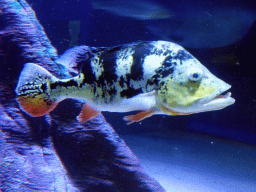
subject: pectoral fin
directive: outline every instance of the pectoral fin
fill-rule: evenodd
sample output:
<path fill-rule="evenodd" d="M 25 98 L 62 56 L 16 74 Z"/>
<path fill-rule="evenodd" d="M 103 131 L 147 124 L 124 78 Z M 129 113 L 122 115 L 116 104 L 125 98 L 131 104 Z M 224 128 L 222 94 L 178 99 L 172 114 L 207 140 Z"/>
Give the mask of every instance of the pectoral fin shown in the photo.
<path fill-rule="evenodd" d="M 142 111 L 142 112 L 135 114 L 137 115 L 132 115 L 126 116 L 123 118 L 125 121 L 129 121 L 127 123 L 127 125 L 129 125 L 135 122 L 138 122 L 144 119 L 152 116 L 153 114 L 154 116 L 155 111 L 151 110 L 147 110 L 149 111 Z"/>
<path fill-rule="evenodd" d="M 84 104 L 83 108 L 79 115 L 77 116 L 77 120 L 80 122 L 85 122 L 97 116 L 100 112 L 98 111 L 86 104 Z"/>
<path fill-rule="evenodd" d="M 192 113 L 179 112 L 169 109 L 162 105 L 159 105 L 159 107 L 163 113 L 163 114 L 175 116 L 178 115 L 189 115 L 194 113 L 190 112 Z"/>

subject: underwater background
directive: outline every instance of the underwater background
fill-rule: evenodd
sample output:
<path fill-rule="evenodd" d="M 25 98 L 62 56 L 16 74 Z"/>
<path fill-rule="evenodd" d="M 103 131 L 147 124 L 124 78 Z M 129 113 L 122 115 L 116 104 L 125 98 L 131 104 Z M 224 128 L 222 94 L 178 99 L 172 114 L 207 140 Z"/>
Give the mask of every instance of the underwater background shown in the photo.
<path fill-rule="evenodd" d="M 106 119 L 114 128 L 132 150 L 139 158 L 143 166 L 151 176 L 155 178 L 168 191 L 210 191 L 251 192 L 256 191 L 256 80 L 255 66 L 256 24 L 256 3 L 252 1 L 206 0 L 185 0 L 179 1 L 147 0 L 139 1 L 95 0 L 91 1 L 83 0 L 29 0 L 27 1 L 34 10 L 38 19 L 44 28 L 46 33 L 60 55 L 73 46 L 84 45 L 95 47 L 108 47 L 138 41 L 166 40 L 175 42 L 183 46 L 215 75 L 231 85 L 232 97 L 236 99 L 236 103 L 222 110 L 183 116 L 167 116 L 157 115 L 142 121 L 128 126 L 122 119 L 124 114 L 103 112 Z"/>

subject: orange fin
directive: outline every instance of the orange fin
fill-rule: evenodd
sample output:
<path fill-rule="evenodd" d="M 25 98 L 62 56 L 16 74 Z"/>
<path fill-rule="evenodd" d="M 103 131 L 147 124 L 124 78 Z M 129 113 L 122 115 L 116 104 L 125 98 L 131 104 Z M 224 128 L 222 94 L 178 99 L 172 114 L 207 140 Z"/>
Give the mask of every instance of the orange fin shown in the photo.
<path fill-rule="evenodd" d="M 18 96 L 16 100 L 18 101 L 20 108 L 28 114 L 34 117 L 37 117 L 42 116 L 50 112 L 57 106 L 58 102 L 54 102 L 48 98 L 47 98 L 46 94 L 40 94 L 36 95 L 32 94 L 29 94 L 25 96 Z"/>
<path fill-rule="evenodd" d="M 83 108 L 79 115 L 77 116 L 77 120 L 80 122 L 85 122 L 97 116 L 100 112 L 98 111 L 86 104 L 84 104 Z"/>
<path fill-rule="evenodd" d="M 125 121 L 129 121 L 127 123 L 127 125 L 129 125 L 135 122 L 138 122 L 144 119 L 152 116 L 152 114 L 153 116 L 155 112 L 153 110 L 149 110 L 147 111 L 143 111 L 139 113 L 135 114 L 137 115 L 132 115 L 126 116 L 123 118 Z"/>

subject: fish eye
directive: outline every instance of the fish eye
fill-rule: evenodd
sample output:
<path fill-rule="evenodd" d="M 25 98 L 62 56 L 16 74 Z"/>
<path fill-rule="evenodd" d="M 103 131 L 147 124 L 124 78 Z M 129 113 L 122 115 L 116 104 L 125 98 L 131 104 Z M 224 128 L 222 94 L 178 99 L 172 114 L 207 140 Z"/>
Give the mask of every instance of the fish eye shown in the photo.
<path fill-rule="evenodd" d="M 200 70 L 198 71 L 194 71 L 189 74 L 189 79 L 192 81 L 197 81 L 201 79 L 202 77 L 202 71 Z"/>
<path fill-rule="evenodd" d="M 193 73 L 192 75 L 193 79 L 198 79 L 199 75 L 198 73 Z"/>

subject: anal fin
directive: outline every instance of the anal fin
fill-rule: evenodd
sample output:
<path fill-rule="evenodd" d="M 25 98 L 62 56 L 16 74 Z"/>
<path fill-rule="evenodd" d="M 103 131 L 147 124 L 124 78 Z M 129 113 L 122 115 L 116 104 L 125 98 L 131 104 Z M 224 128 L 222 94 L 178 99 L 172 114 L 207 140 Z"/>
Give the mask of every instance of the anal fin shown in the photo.
<path fill-rule="evenodd" d="M 86 104 L 84 104 L 83 108 L 79 115 L 77 116 L 77 120 L 80 122 L 85 122 L 97 116 L 100 112 L 96 110 L 90 106 Z"/>
<path fill-rule="evenodd" d="M 124 116 L 126 117 L 122 118 L 126 121 L 128 121 L 127 124 L 128 125 L 129 125 L 135 122 L 138 122 L 144 119 L 152 116 L 153 114 L 154 116 L 155 111 L 151 110 L 147 110 L 149 111 L 144 111 L 140 112 L 135 115 Z"/>

